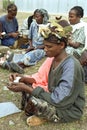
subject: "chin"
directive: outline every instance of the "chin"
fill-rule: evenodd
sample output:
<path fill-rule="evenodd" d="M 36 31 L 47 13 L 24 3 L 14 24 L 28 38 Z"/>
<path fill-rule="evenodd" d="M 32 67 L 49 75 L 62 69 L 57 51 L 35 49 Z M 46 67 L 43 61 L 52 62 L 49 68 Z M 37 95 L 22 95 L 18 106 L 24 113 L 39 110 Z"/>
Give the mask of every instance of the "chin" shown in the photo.
<path fill-rule="evenodd" d="M 75 25 L 75 23 L 70 23 L 71 25 Z"/>
<path fill-rule="evenodd" d="M 52 57 L 54 56 L 50 55 L 46 55 L 46 56 L 51 58 Z"/>

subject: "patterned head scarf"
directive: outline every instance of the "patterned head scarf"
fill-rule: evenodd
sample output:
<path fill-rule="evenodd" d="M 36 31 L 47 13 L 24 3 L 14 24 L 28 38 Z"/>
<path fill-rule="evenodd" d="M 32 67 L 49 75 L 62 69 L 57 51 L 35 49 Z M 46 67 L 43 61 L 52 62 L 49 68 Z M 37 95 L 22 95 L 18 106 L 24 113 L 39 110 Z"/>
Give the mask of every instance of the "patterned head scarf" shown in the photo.
<path fill-rule="evenodd" d="M 37 12 L 41 14 L 42 16 L 43 14 L 43 24 L 47 24 L 49 19 L 49 15 L 47 11 L 48 10 L 42 9 L 36 9 L 34 13 L 35 14 Z"/>
<path fill-rule="evenodd" d="M 48 10 L 42 9 L 40 9 L 41 12 L 44 16 L 43 20 L 43 24 L 46 24 L 47 23 L 49 19 L 49 15 L 47 11 Z"/>
<path fill-rule="evenodd" d="M 49 22 L 46 26 L 42 27 L 40 25 L 39 29 L 39 33 L 44 37 L 44 39 L 50 42 L 56 43 L 60 43 L 61 40 L 64 39 L 64 42 L 67 42 L 68 38 L 69 37 L 72 30 L 72 28 L 69 23 L 65 20 L 56 19 L 56 20 Z"/>

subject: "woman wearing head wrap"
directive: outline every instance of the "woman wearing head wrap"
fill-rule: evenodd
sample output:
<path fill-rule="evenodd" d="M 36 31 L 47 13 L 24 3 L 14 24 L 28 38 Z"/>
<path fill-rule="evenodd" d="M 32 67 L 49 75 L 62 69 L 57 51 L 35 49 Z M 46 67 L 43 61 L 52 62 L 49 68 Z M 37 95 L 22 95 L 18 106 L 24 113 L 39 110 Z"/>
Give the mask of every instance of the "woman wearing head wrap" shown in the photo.
<path fill-rule="evenodd" d="M 53 57 L 52 64 L 51 64 L 48 76 L 48 91 L 47 91 L 43 88 L 41 86 L 37 86 L 36 88 L 26 85 L 28 84 L 30 80 L 29 78 L 25 76 L 20 78 L 19 82 L 18 84 L 13 83 L 8 86 L 9 89 L 15 92 L 23 92 L 28 93 L 32 96 L 29 100 L 27 105 L 25 109 L 26 114 L 29 115 L 30 117 L 27 120 L 28 125 L 32 126 L 42 124 L 43 122 L 50 121 L 57 122 L 61 121 L 65 122 L 69 122 L 80 119 L 83 113 L 84 103 L 85 103 L 84 92 L 84 76 L 82 68 L 78 60 L 77 60 L 72 56 L 67 54 L 65 50 L 67 43 L 68 37 L 71 30 L 71 27 L 64 21 L 60 21 L 57 23 L 50 23 L 49 27 L 42 29 L 40 33 L 44 36 L 45 40 L 44 41 L 45 51 L 47 56 L 51 58 Z M 14 80 L 16 75 L 11 75 L 9 80 L 13 81 Z M 31 84 L 36 82 L 36 81 L 33 77 L 32 80 Z M 46 67 L 45 70 L 43 71 L 46 71 Z M 79 81 L 78 79 L 79 76 Z M 31 116 L 30 115 L 34 114 Z"/>
<path fill-rule="evenodd" d="M 43 24 L 46 24 L 48 22 L 49 18 L 48 12 L 44 9 L 36 9 L 33 14 L 33 15 L 30 16 L 24 20 L 20 31 L 22 31 L 23 38 L 27 38 L 28 36 L 29 31 L 31 23 L 32 23 L 35 15 L 37 11 L 40 12 L 41 10 L 41 12 L 44 16 L 43 20 Z"/>
<path fill-rule="evenodd" d="M 38 37 L 38 35 L 39 25 L 43 24 L 47 24 L 49 19 L 48 12 L 44 9 L 36 9 L 34 15 L 34 19 L 32 23 L 31 24 L 29 31 L 29 37 L 28 35 L 29 40 L 30 44 L 29 42 L 30 46 L 31 47 L 38 48 L 38 46 L 43 45 L 43 40 L 44 40 L 42 36 L 39 35 Z M 41 48 L 43 48 L 42 46 Z"/>
<path fill-rule="evenodd" d="M 44 9 L 36 9 L 34 13 L 34 17 L 33 17 L 34 19 L 32 23 L 31 24 L 29 31 L 29 36 L 28 34 L 29 42 L 29 46 L 27 50 L 27 53 L 23 54 L 23 56 L 21 56 L 23 58 L 20 58 L 20 56 L 19 57 L 19 61 L 18 59 L 17 62 L 19 65 L 22 64 L 26 66 L 34 65 L 41 59 L 45 56 L 44 46 L 43 42 L 44 38 L 40 35 L 38 35 L 39 27 L 39 26 L 44 24 L 44 25 L 48 23 L 49 16 L 48 15 L 47 11 Z M 16 59 L 17 56 L 18 58 L 18 55 L 16 56 L 15 54 L 15 58 Z M 14 59 L 14 63 L 15 61 Z"/>

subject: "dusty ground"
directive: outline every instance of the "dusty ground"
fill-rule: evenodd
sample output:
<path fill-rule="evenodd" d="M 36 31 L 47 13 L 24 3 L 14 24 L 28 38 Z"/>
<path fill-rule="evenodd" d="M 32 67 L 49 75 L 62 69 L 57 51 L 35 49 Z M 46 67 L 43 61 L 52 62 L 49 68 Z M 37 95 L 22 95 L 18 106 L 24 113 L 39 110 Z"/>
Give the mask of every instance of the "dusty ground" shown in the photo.
<path fill-rule="evenodd" d="M 85 91 L 86 99 L 86 103 L 84 111 L 84 114 L 81 120 L 79 121 L 78 121 L 71 123 L 63 123 L 59 124 L 47 123 L 43 125 L 35 127 L 31 127 L 27 126 L 26 121 L 26 117 L 23 112 L 16 114 L 5 117 L 0 119 L 0 130 L 21 130 L 19 129 L 24 130 L 38 130 L 36 129 L 41 130 L 87 130 L 87 87 L 85 84 Z M 8 76 L 9 76 L 11 72 L 7 71 L 9 70 L 4 70 L 0 68 L 0 102 L 6 102 L 10 101 L 16 104 L 16 106 L 20 108 L 21 93 L 14 93 L 8 90 L 4 90 L 4 86 L 6 86 L 8 82 Z M 36 66 L 30 67 L 25 69 L 25 73 L 27 74 L 31 74 L 37 71 L 39 67 L 42 63 L 44 60 L 44 59 L 40 61 Z M 20 24 L 20 26 L 24 18 L 26 18 L 28 15 L 28 13 L 18 13 L 17 17 Z M 85 21 L 87 20 L 85 17 Z M 9 123 L 12 122 L 12 124 Z"/>
<path fill-rule="evenodd" d="M 21 130 L 19 129 L 24 130 L 37 130 L 35 129 L 41 130 L 45 130 L 43 129 L 48 130 L 87 130 L 87 106 L 86 104 L 84 111 L 84 114 L 81 120 L 79 121 L 78 121 L 71 123 L 58 124 L 48 123 L 45 124 L 37 127 L 31 127 L 27 126 L 26 121 L 26 117 L 23 112 L 16 114 L 5 117 L 0 119 L 0 130 Z M 0 102 L 6 102 L 10 101 L 16 104 L 16 106 L 20 108 L 21 93 L 14 93 L 8 90 L 4 90 L 4 86 L 6 86 L 8 82 L 8 76 L 10 73 L 10 72 L 6 70 L 0 69 Z M 27 68 L 25 69 L 25 73 L 30 74 L 36 72 L 38 68 L 43 61 L 44 59 L 40 61 L 36 66 L 36 67 Z M 85 89 L 86 97 L 87 99 L 87 86 L 85 86 L 86 90 Z M 9 123 L 12 122 L 12 124 Z M 87 104 L 87 100 L 86 103 Z"/>

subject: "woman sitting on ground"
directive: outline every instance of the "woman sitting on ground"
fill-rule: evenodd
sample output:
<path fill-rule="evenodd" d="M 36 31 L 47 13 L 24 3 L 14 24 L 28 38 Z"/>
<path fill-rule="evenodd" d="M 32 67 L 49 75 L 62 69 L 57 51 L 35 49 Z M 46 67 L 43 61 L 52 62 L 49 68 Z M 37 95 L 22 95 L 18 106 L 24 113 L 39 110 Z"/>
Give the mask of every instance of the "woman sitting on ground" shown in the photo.
<path fill-rule="evenodd" d="M 58 123 L 60 121 L 65 122 L 69 122 L 73 121 L 78 120 L 82 117 L 85 101 L 84 92 L 84 75 L 83 70 L 78 60 L 73 57 L 72 55 L 68 55 L 65 50 L 67 46 L 68 34 L 70 33 L 71 29 L 68 28 L 68 29 L 67 33 L 62 26 L 59 28 L 56 23 L 56 25 L 48 27 L 47 29 L 49 33 L 47 34 L 46 30 L 44 29 L 41 33 L 44 37 L 45 38 L 44 43 L 46 55 L 51 58 L 53 57 L 50 68 L 48 76 L 48 81 L 47 79 L 48 85 L 47 90 L 43 88 L 41 87 L 43 86 L 38 86 L 34 88 L 31 85 L 36 82 L 36 79 L 32 78 L 32 82 L 30 82 L 30 77 L 23 76 L 19 77 L 17 77 L 19 80 L 18 84 L 17 82 L 15 83 L 14 81 L 17 75 L 12 74 L 11 76 L 10 74 L 10 81 L 12 81 L 12 82 L 8 87 L 11 91 L 18 92 L 25 92 L 27 95 L 28 93 L 31 95 L 29 99 L 26 99 L 28 102 L 24 110 L 27 115 L 30 116 L 27 120 L 28 125 L 33 126 L 38 125 L 44 123 L 42 122 L 50 121 Z M 44 71 L 48 71 L 45 68 Z M 44 75 L 45 78 L 48 75 Z"/>
<path fill-rule="evenodd" d="M 11 4 L 7 6 L 7 15 L 1 16 L 0 19 L 1 25 L 2 23 L 2 28 L 3 36 L 1 40 L 1 44 L 5 46 L 11 47 L 15 46 L 13 47 L 16 47 L 17 42 L 16 44 L 19 35 L 18 28 L 18 23 L 16 18 L 17 12 L 17 6 L 15 4 Z"/>
<path fill-rule="evenodd" d="M 81 18 L 83 18 L 84 12 L 83 8 L 80 6 L 76 6 L 72 8 L 71 8 L 69 12 L 69 21 L 73 29 L 71 35 L 71 36 L 68 41 L 68 47 L 66 49 L 67 53 L 74 55 L 80 62 L 82 65 L 84 69 L 85 75 L 85 81 L 87 84 L 87 65 L 86 65 L 82 62 L 84 62 L 83 56 L 81 56 L 83 52 L 86 47 L 87 43 L 86 44 L 87 40 L 87 23 L 86 23 L 82 21 L 81 22 Z"/>
<path fill-rule="evenodd" d="M 44 38 L 40 35 L 42 34 L 38 35 L 39 27 L 39 25 L 44 25 L 42 24 L 46 25 L 48 22 L 48 17 L 49 19 L 48 12 L 44 9 L 38 9 L 35 11 L 34 20 L 31 24 L 29 32 L 29 42 L 28 46 L 29 46 L 27 50 L 27 53 L 23 54 L 14 54 L 12 61 L 8 63 L 7 61 L 4 63 L 4 68 L 6 68 L 5 66 L 7 66 L 11 68 L 16 72 L 22 73 L 24 72 L 22 68 L 21 67 L 34 65 L 40 60 L 44 57 L 45 57 L 46 54 L 44 50 L 44 46 L 43 42 Z"/>

